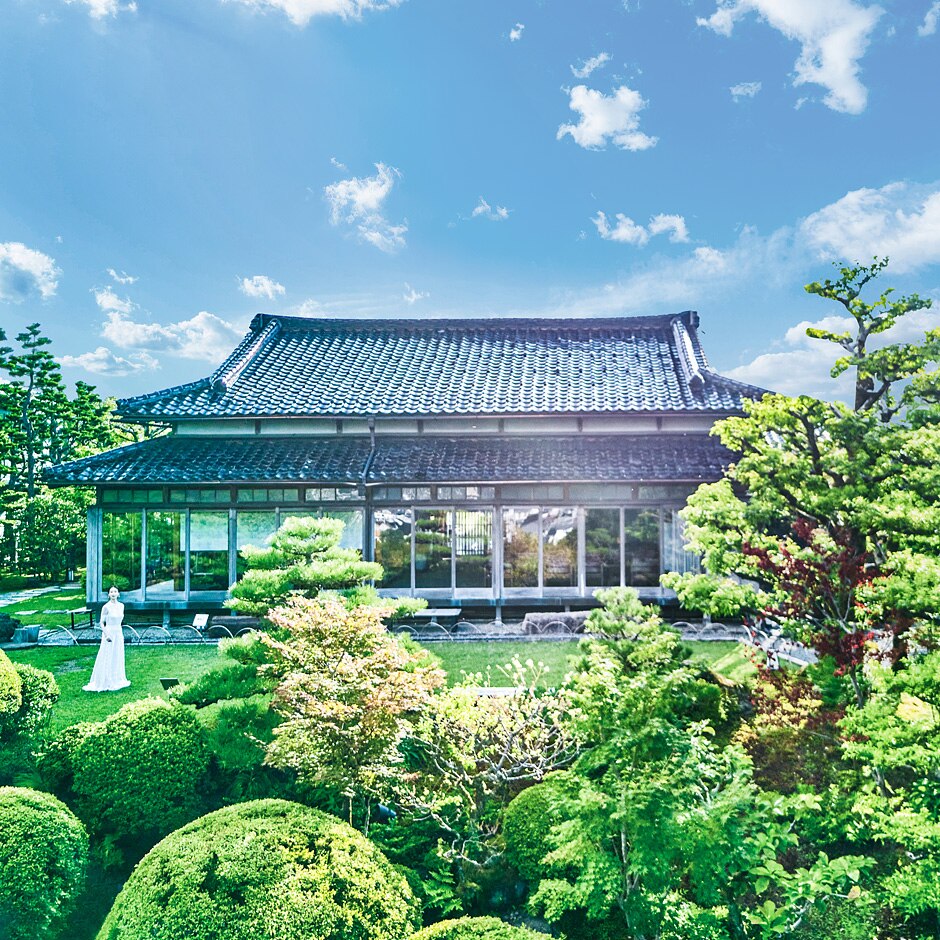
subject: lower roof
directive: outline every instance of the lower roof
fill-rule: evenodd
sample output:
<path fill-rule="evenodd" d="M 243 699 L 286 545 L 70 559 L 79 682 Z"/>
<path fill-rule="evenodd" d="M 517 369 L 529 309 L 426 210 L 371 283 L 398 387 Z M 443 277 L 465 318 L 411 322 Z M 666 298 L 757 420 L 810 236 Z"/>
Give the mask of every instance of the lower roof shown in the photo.
<path fill-rule="evenodd" d="M 519 437 L 378 437 L 373 451 L 368 438 L 164 436 L 53 467 L 45 472 L 46 482 L 53 486 L 124 484 L 310 483 L 365 484 L 547 482 L 612 482 L 667 481 L 696 483 L 717 480 L 733 456 L 718 440 L 703 433 L 663 433 L 652 435 L 635 434 Z"/>

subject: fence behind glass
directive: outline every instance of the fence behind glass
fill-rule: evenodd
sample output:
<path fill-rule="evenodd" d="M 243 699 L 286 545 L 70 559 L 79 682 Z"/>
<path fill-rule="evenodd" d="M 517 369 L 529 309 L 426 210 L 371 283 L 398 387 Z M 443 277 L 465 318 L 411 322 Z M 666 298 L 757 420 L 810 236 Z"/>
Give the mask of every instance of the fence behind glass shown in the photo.
<path fill-rule="evenodd" d="M 455 586 L 457 590 L 476 588 L 490 590 L 493 585 L 493 515 L 491 510 L 470 510 L 456 509 L 454 515 Z"/>

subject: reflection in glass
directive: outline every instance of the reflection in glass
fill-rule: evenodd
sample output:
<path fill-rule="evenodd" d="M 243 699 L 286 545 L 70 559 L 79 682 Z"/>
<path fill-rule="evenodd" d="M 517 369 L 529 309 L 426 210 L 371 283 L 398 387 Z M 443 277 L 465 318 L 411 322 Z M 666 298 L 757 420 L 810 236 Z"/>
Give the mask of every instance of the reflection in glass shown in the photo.
<path fill-rule="evenodd" d="M 451 588 L 451 551 L 450 510 L 415 510 L 415 585 L 416 589 Z"/>
<path fill-rule="evenodd" d="M 659 585 L 660 567 L 660 544 L 659 509 L 624 509 L 624 535 L 625 579 L 626 585 L 638 587 L 655 587 Z"/>
<path fill-rule="evenodd" d="M 241 549 L 249 545 L 259 548 L 267 547 L 268 540 L 276 531 L 275 511 L 237 511 L 236 516 L 236 546 L 239 552 L 236 562 L 236 576 L 240 579 L 247 569 L 247 565 L 240 553 Z"/>
<path fill-rule="evenodd" d="M 141 513 L 119 513 L 103 512 L 102 517 L 102 571 L 101 592 L 105 593 L 114 585 L 127 599 L 140 599 L 142 534 Z"/>
<path fill-rule="evenodd" d="M 620 514 L 618 509 L 606 509 L 594 508 L 585 510 L 585 558 L 586 584 L 588 588 L 620 586 Z"/>
<path fill-rule="evenodd" d="M 318 517 L 337 519 L 345 523 L 339 545 L 343 548 L 362 550 L 363 544 L 364 511 L 358 510 L 324 510 L 317 513 Z"/>
<path fill-rule="evenodd" d="M 538 587 L 539 581 L 538 563 L 539 509 L 535 507 L 506 507 L 503 512 L 503 567 L 504 587 L 509 588 Z"/>
<path fill-rule="evenodd" d="M 549 508 L 543 510 L 542 523 L 543 551 L 543 586 L 547 588 L 552 587 L 577 587 L 578 583 L 577 517 L 575 508 Z"/>
<path fill-rule="evenodd" d="M 492 513 L 488 511 L 464 510 L 455 510 L 455 544 L 456 588 L 492 588 Z"/>
<path fill-rule="evenodd" d="M 411 589 L 411 512 L 406 508 L 376 510 L 374 515 L 375 561 L 384 567 L 384 576 L 381 582 L 382 587 Z"/>
<path fill-rule="evenodd" d="M 190 591 L 223 591 L 228 588 L 229 570 L 228 537 L 229 519 L 228 511 L 200 511 L 192 510 L 190 516 Z"/>
<path fill-rule="evenodd" d="M 146 565 L 146 589 L 148 599 L 173 595 L 184 591 L 184 514 L 180 512 L 159 510 L 147 512 Z"/>
<path fill-rule="evenodd" d="M 699 573 L 701 569 L 701 560 L 699 555 L 686 549 L 685 542 L 685 524 L 679 513 L 679 509 L 665 509 L 664 513 L 663 530 L 664 558 L 664 570 L 682 573 Z"/>

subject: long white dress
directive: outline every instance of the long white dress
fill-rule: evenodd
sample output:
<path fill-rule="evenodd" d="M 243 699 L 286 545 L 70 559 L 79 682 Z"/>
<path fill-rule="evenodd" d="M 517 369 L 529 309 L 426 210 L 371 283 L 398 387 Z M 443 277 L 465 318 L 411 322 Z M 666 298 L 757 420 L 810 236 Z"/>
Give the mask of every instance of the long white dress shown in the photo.
<path fill-rule="evenodd" d="M 128 687 L 130 683 L 126 677 L 123 633 L 122 626 L 125 605 L 116 601 L 109 601 L 103 606 L 101 618 L 102 638 L 90 681 L 84 687 L 84 691 L 113 691 Z"/>

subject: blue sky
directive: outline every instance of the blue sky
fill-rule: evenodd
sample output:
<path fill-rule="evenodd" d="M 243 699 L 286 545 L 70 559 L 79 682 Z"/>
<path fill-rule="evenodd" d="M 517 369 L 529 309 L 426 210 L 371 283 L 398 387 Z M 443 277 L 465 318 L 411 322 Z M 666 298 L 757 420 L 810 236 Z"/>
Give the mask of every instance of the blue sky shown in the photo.
<path fill-rule="evenodd" d="M 10 333 L 37 319 L 52 338 L 68 378 L 92 381 L 106 394 L 132 395 L 207 375 L 258 311 L 347 317 L 606 316 L 700 310 L 705 346 L 716 369 L 787 392 L 840 393 L 827 374 L 831 353 L 803 337 L 804 325 L 839 313 L 801 290 L 806 281 L 827 276 L 830 261 L 891 256 L 890 284 L 940 299 L 940 0 L 498 0 L 0 0 L 0 324 Z M 940 311 L 923 314 L 900 332 L 908 337 L 940 323 Z"/>

